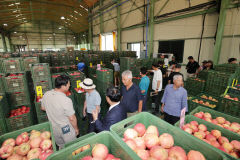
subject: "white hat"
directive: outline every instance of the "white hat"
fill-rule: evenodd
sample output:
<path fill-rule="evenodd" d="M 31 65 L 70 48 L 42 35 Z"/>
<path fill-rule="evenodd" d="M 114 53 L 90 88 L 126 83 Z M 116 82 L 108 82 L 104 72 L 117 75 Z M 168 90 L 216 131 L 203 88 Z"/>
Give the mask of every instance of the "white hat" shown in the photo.
<path fill-rule="evenodd" d="M 87 79 L 84 79 L 84 81 L 80 83 L 80 87 L 82 87 L 84 89 L 93 89 L 97 87 L 93 84 L 93 80 L 89 78 L 85 78 Z"/>

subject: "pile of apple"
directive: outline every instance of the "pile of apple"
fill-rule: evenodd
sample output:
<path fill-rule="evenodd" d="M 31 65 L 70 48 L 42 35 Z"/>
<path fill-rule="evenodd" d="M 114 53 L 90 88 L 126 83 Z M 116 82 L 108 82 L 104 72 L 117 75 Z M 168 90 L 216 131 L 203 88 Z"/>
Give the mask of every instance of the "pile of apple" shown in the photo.
<path fill-rule="evenodd" d="M 17 116 L 31 112 L 30 111 L 30 107 L 22 106 L 16 109 L 14 109 L 10 111 L 10 115 L 9 118 L 16 116 Z"/>
<path fill-rule="evenodd" d="M 229 95 L 225 95 L 224 98 L 236 101 L 238 101 L 240 100 L 236 97 L 232 97 Z"/>
<path fill-rule="evenodd" d="M 191 134 L 207 143 L 225 152 L 236 158 L 240 158 L 240 141 L 234 140 L 230 142 L 229 142 L 228 138 L 224 137 L 219 130 L 211 130 L 211 132 L 207 130 L 207 127 L 203 124 L 198 124 L 198 122 L 196 121 L 190 121 L 192 122 L 186 124 L 181 128 L 185 131 L 190 134 Z"/>
<path fill-rule="evenodd" d="M 70 75 L 80 75 L 82 73 L 78 72 L 72 72 L 74 73 L 70 73 Z"/>
<path fill-rule="evenodd" d="M 1 159 L 14 160 L 26 160 L 37 159 L 44 160 L 50 155 L 53 153 L 52 147 L 51 134 L 49 131 L 45 131 L 41 132 L 40 131 L 32 130 L 30 133 L 24 132 L 17 136 L 16 140 L 12 138 L 10 138 L 4 141 L 0 149 L 0 155 Z"/>
<path fill-rule="evenodd" d="M 201 98 L 202 98 L 213 101 L 214 102 L 218 102 L 218 100 L 210 96 L 209 97 L 205 95 L 202 95 Z"/>
<path fill-rule="evenodd" d="M 210 104 L 209 102 L 205 102 L 202 100 L 195 99 L 191 101 L 193 102 L 204 105 L 205 106 L 212 108 L 215 108 L 217 106 L 214 104 Z"/>
<path fill-rule="evenodd" d="M 92 152 L 92 156 L 87 156 L 81 159 L 82 160 L 121 160 L 120 158 L 116 158 L 114 155 L 110 154 L 108 148 L 103 144 L 97 144 L 93 147 Z"/>
<path fill-rule="evenodd" d="M 199 113 L 195 113 L 194 116 L 196 117 L 212 123 L 219 126 L 229 130 L 233 132 L 238 133 L 240 136 L 240 124 L 236 122 L 232 122 L 232 123 L 228 121 L 223 117 L 216 117 L 216 119 L 212 119 L 212 117 L 210 113 L 206 112 L 205 113 L 203 112 L 197 112 Z"/>
<path fill-rule="evenodd" d="M 238 87 L 232 87 L 233 89 L 240 90 L 240 88 L 237 88 L 240 86 L 239 84 Z"/>
<path fill-rule="evenodd" d="M 134 128 L 129 128 L 124 132 L 124 136 L 123 141 L 143 160 L 174 160 L 178 159 L 185 160 L 195 160 L 195 157 L 197 157 L 201 160 L 205 160 L 205 158 L 201 152 L 192 150 L 188 152 L 188 155 L 184 150 L 184 149 L 179 146 L 174 146 L 174 139 L 171 134 L 165 133 L 164 133 L 159 136 L 159 132 L 157 127 L 153 125 L 151 125 L 146 129 L 144 125 L 141 123 L 139 123 L 134 126 Z"/>
<path fill-rule="evenodd" d="M 201 82 L 205 82 L 205 80 L 202 80 L 198 78 L 196 78 L 193 80 Z"/>
<path fill-rule="evenodd" d="M 13 73 L 11 74 L 10 74 L 6 77 L 10 77 L 21 76 L 24 74 L 20 73 L 14 73 L 16 74 Z"/>

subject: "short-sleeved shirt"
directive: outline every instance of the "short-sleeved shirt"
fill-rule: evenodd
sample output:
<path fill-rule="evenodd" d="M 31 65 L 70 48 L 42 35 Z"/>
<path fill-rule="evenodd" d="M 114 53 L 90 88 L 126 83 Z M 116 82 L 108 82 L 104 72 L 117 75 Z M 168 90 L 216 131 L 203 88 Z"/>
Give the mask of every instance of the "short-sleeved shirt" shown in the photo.
<path fill-rule="evenodd" d="M 173 84 L 170 84 L 166 86 L 162 100 L 162 103 L 164 103 L 164 112 L 165 112 L 170 115 L 178 117 L 180 117 L 181 113 L 181 110 L 185 107 L 186 107 L 186 111 L 188 111 L 187 96 L 187 91 L 182 87 L 175 89 L 173 88 Z"/>
<path fill-rule="evenodd" d="M 193 63 L 189 62 L 188 63 L 186 67 L 187 67 L 187 73 L 191 74 L 196 73 L 196 70 L 200 67 L 198 63 L 199 62 L 194 61 Z"/>
<path fill-rule="evenodd" d="M 168 80 L 170 80 L 170 84 L 173 84 L 173 77 L 176 75 L 181 75 L 183 79 L 184 82 L 184 78 L 182 73 L 178 72 L 173 72 L 169 75 Z"/>
<path fill-rule="evenodd" d="M 120 71 L 120 67 L 118 63 L 114 62 L 115 63 L 112 63 L 114 67 L 114 71 Z"/>
<path fill-rule="evenodd" d="M 96 106 L 100 106 L 101 102 L 101 98 L 99 93 L 95 90 L 94 90 L 89 94 L 90 93 L 86 93 L 86 97 L 87 113 L 93 114 L 92 113 L 92 111 L 96 109 Z"/>
<path fill-rule="evenodd" d="M 155 90 L 157 89 L 157 82 L 160 81 L 160 85 L 159 86 L 158 91 L 161 91 L 162 87 L 162 74 L 161 70 L 157 69 L 159 70 L 154 71 L 156 70 L 153 70 L 154 75 L 153 76 L 152 85 L 152 89 Z"/>
<path fill-rule="evenodd" d="M 170 66 L 178 63 L 175 61 L 170 61 L 169 64 Z"/>
<path fill-rule="evenodd" d="M 57 125 L 60 127 L 68 125 L 72 125 L 71 124 L 69 121 L 68 117 L 74 115 L 75 113 L 73 106 L 72 100 L 68 97 L 67 97 L 65 93 L 60 92 L 53 89 L 54 90 L 47 91 L 44 95 L 41 102 L 42 105 L 45 109 L 49 120 L 53 125 Z"/>
<path fill-rule="evenodd" d="M 145 90 L 145 92 L 141 94 L 143 95 L 147 95 L 148 90 L 150 82 L 150 80 L 147 76 L 143 76 L 145 77 L 142 77 L 140 83 L 139 82 L 139 87 L 141 91 L 144 90 Z"/>
<path fill-rule="evenodd" d="M 135 84 L 133 82 L 133 85 L 127 90 L 125 86 L 123 85 L 121 89 L 122 97 L 122 99 L 120 103 L 124 106 L 127 112 L 136 112 L 138 109 L 139 101 L 143 100 L 143 98 L 141 94 L 140 88 Z"/>

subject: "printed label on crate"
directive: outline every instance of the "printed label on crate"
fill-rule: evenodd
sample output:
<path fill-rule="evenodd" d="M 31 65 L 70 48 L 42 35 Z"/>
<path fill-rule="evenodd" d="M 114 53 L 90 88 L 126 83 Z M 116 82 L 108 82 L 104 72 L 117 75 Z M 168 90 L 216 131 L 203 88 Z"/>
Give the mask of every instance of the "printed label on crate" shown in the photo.
<path fill-rule="evenodd" d="M 36 86 L 36 88 L 37 96 L 42 97 L 43 95 L 42 90 L 42 86 Z"/>
<path fill-rule="evenodd" d="M 90 67 L 92 67 L 92 63 L 90 63 Z"/>
<path fill-rule="evenodd" d="M 13 87 L 18 87 L 20 85 L 17 83 L 13 83 Z"/>
<path fill-rule="evenodd" d="M 186 107 L 185 107 L 181 110 L 180 123 L 180 127 L 181 129 L 184 125 L 185 117 Z"/>
<path fill-rule="evenodd" d="M 79 60 L 77 56 L 76 59 L 77 60 Z"/>
<path fill-rule="evenodd" d="M 44 75 L 44 72 L 39 72 L 39 75 L 42 76 Z"/>
<path fill-rule="evenodd" d="M 100 62 L 101 66 L 103 63 L 101 60 Z"/>
<path fill-rule="evenodd" d="M 15 69 L 16 68 L 15 65 L 10 65 L 11 70 L 12 69 Z"/>
<path fill-rule="evenodd" d="M 79 81 L 76 81 L 77 85 L 77 88 L 82 88 L 80 86 L 81 80 L 77 80 Z"/>

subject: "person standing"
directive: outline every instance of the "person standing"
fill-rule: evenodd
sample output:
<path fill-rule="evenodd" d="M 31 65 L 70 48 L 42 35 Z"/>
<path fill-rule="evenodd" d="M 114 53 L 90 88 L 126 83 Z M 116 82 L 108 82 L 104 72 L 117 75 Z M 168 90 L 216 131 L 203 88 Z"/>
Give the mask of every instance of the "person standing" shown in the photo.
<path fill-rule="evenodd" d="M 162 88 L 162 83 L 163 77 L 162 79 L 162 74 L 161 69 L 160 71 L 157 64 L 152 64 L 152 69 L 154 70 L 150 70 L 148 71 L 153 72 L 154 76 L 153 74 L 152 87 L 152 89 L 155 95 L 151 97 L 153 98 L 152 99 L 155 105 L 155 108 L 153 114 L 158 114 L 159 112 L 160 99 L 161 93 L 160 95 Z"/>
<path fill-rule="evenodd" d="M 207 60 L 206 69 L 207 70 L 213 70 L 213 61 L 209 60 L 208 62 Z"/>
<path fill-rule="evenodd" d="M 228 64 L 237 64 L 237 59 L 235 58 L 229 58 L 228 60 Z"/>
<path fill-rule="evenodd" d="M 172 56 L 172 59 L 169 63 L 170 66 L 175 65 L 177 64 L 175 56 Z"/>
<path fill-rule="evenodd" d="M 46 92 L 43 97 L 41 103 L 41 109 L 46 112 L 48 118 L 51 124 L 52 124 L 53 134 L 55 138 L 56 143 L 59 147 L 60 149 L 64 147 L 64 143 L 65 144 L 72 141 L 76 139 L 76 137 L 79 133 L 79 131 L 76 118 L 72 100 L 68 97 L 67 97 L 65 93 L 69 90 L 70 84 L 70 79 L 69 77 L 65 75 L 61 75 L 55 79 L 55 89 Z"/>
<path fill-rule="evenodd" d="M 174 84 L 168 84 L 165 89 L 164 94 L 162 98 L 162 104 L 161 111 L 164 112 L 164 120 L 173 125 L 178 121 L 180 120 L 181 113 L 182 109 L 186 107 L 186 112 L 188 111 L 187 96 L 187 91 L 182 87 L 183 83 L 183 80 L 181 75 L 175 75 L 173 78 Z"/>
<path fill-rule="evenodd" d="M 142 111 L 146 111 L 147 107 L 146 109 L 147 97 L 148 97 L 147 95 L 150 82 L 150 78 L 149 80 L 148 76 L 146 76 L 147 72 L 147 69 L 144 67 L 143 66 L 140 70 L 140 76 L 142 77 L 140 83 L 139 82 L 139 87 L 141 91 L 141 93 L 143 97 L 143 104 Z"/>
<path fill-rule="evenodd" d="M 120 103 L 124 106 L 127 113 L 127 117 L 129 117 L 134 115 L 140 112 L 142 112 L 142 107 L 143 101 L 140 89 L 136 84 L 132 82 L 132 72 L 129 70 L 127 70 L 122 73 L 122 81 L 124 85 L 123 85 L 121 89 L 122 99 Z"/>
<path fill-rule="evenodd" d="M 168 84 L 173 84 L 173 77 L 176 75 L 181 75 L 183 78 L 183 74 L 179 72 L 181 71 L 181 65 L 180 64 L 176 64 L 175 67 L 174 71 L 169 75 L 168 80 Z"/>
<path fill-rule="evenodd" d="M 201 63 L 203 64 L 200 66 L 200 71 L 205 70 L 207 67 L 207 62 L 209 62 L 205 60 Z"/>
<path fill-rule="evenodd" d="M 114 67 L 114 84 L 116 88 L 120 83 L 120 68 L 119 63 L 116 62 L 114 58 L 112 61 L 113 62 L 111 62 Z"/>
<path fill-rule="evenodd" d="M 187 71 L 188 75 L 187 73 L 187 78 L 192 77 L 196 77 L 197 74 L 201 68 L 200 67 L 198 63 L 199 62 L 196 62 L 192 56 L 189 56 L 188 59 L 189 61 L 186 67 Z"/>
<path fill-rule="evenodd" d="M 88 118 L 89 122 L 88 129 L 88 133 L 97 131 L 95 129 L 95 125 L 93 122 L 92 124 L 93 118 L 92 114 L 93 110 L 96 110 L 99 114 L 100 110 L 101 98 L 99 93 L 95 90 L 96 86 L 93 83 L 92 79 L 88 78 L 87 78 L 82 82 L 80 83 L 80 87 L 84 89 L 86 92 L 86 96 L 83 109 L 83 116 Z"/>
<path fill-rule="evenodd" d="M 121 96 L 120 90 L 114 87 L 111 87 L 107 89 L 106 96 L 106 100 L 110 106 L 110 107 L 104 118 L 101 120 L 99 119 L 97 110 L 93 110 L 92 114 L 93 118 L 93 121 L 95 124 L 97 132 L 100 132 L 105 130 L 109 131 L 111 126 L 112 125 L 126 118 L 127 118 L 127 114 L 123 106 L 120 104 Z"/>

